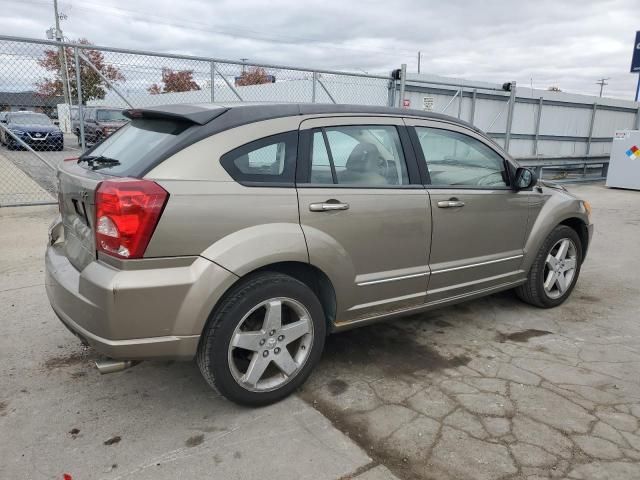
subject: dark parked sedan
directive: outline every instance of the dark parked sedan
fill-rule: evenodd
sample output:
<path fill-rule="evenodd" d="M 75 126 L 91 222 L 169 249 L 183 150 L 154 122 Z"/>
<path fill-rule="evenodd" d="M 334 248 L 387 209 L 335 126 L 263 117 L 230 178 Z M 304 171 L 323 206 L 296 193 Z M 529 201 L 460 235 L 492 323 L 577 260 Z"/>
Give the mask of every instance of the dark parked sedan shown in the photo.
<path fill-rule="evenodd" d="M 40 113 L 28 112 L 15 112 L 7 114 L 6 121 L 6 127 L 14 135 L 11 135 L 5 132 L 5 141 L 9 149 L 24 148 L 23 142 L 32 148 L 36 149 L 53 150 L 61 151 L 64 145 L 63 134 L 59 127 L 54 124 L 46 115 Z M 16 137 L 20 139 L 22 142 L 18 141 Z"/>

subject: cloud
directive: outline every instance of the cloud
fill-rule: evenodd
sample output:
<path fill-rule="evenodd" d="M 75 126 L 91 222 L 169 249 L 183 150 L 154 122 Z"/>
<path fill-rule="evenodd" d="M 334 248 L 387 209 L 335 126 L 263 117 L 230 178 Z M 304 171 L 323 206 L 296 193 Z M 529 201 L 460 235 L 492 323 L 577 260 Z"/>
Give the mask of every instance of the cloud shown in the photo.
<path fill-rule="evenodd" d="M 541 88 L 556 85 L 566 91 L 590 94 L 598 94 L 597 79 L 609 76 L 605 95 L 633 99 L 637 77 L 628 72 L 636 27 L 640 28 L 640 11 L 635 0 L 583 1 L 578 0 L 522 2 L 492 0 L 480 2 L 455 0 L 440 2 L 430 0 L 366 1 L 313 0 L 309 1 L 277 0 L 267 1 L 203 0 L 140 0 L 136 1 L 60 0 L 61 11 L 69 17 L 61 25 L 69 38 L 86 37 L 96 44 L 127 48 L 196 55 L 332 69 L 385 73 L 405 62 L 413 72 L 417 67 L 417 52 L 422 50 L 422 72 L 432 74 L 498 82 L 516 80 L 519 84 Z M 50 3 L 46 0 L 6 0 L 12 7 L 4 9 L 3 30 L 5 34 L 42 38 L 54 19 Z M 128 77 L 156 77 L 161 65 L 180 69 L 184 64 L 177 61 L 143 60 L 121 55 L 118 60 L 132 70 Z M 194 66 L 202 79 L 207 75 L 201 64 Z"/>

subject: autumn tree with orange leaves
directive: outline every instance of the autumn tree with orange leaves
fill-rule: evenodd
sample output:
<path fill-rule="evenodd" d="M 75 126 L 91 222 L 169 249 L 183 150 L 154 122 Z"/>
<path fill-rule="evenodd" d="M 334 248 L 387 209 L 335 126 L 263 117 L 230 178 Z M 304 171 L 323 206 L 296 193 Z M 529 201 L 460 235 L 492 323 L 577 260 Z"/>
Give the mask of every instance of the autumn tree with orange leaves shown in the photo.
<path fill-rule="evenodd" d="M 162 86 L 156 83 L 152 85 L 147 89 L 150 94 L 156 94 L 174 92 L 181 92 L 199 90 L 202 88 L 193 80 L 193 70 L 181 70 L 177 71 L 167 68 L 162 68 Z"/>
<path fill-rule="evenodd" d="M 53 74 L 36 82 L 37 93 L 46 98 L 64 95 L 64 88 L 60 72 L 60 64 L 58 49 L 46 49 L 43 56 L 37 61 L 40 66 Z M 82 99 L 83 103 L 95 99 L 104 99 L 109 86 L 84 60 L 80 59 L 80 70 Z M 105 62 L 104 54 L 100 50 L 84 49 L 79 50 L 95 67 L 106 78 L 112 82 L 124 81 L 125 77 L 118 68 Z M 76 71 L 73 50 L 69 47 L 65 47 L 67 62 L 67 72 L 73 103 L 77 98 Z M 89 41 L 83 38 L 75 42 L 84 45 L 92 45 Z"/>
<path fill-rule="evenodd" d="M 264 68 L 259 67 L 252 67 L 242 72 L 241 76 L 236 78 L 236 85 L 241 86 L 256 85 L 268 83 L 272 83 L 272 77 L 265 72 Z"/>

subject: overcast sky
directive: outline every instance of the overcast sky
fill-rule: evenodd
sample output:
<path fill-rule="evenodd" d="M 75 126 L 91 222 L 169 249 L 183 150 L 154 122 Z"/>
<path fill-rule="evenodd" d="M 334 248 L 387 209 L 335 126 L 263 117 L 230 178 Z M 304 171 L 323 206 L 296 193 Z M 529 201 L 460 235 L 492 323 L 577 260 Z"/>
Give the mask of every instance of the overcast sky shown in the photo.
<path fill-rule="evenodd" d="M 417 72 L 417 51 L 422 50 L 422 72 L 470 79 L 502 82 L 514 79 L 519 85 L 546 88 L 553 85 L 570 92 L 598 94 L 598 78 L 609 77 L 604 95 L 633 99 L 637 76 L 629 73 L 635 31 L 640 29 L 640 0 L 616 0 L 458 1 L 405 0 L 385 1 L 311 0 L 59 0 L 60 12 L 68 15 L 61 25 L 66 36 L 73 39 L 85 37 L 96 44 L 120 47 L 265 62 L 385 74 L 407 62 L 409 71 Z M 43 38 L 54 18 L 51 0 L 0 0 L 2 34 Z"/>

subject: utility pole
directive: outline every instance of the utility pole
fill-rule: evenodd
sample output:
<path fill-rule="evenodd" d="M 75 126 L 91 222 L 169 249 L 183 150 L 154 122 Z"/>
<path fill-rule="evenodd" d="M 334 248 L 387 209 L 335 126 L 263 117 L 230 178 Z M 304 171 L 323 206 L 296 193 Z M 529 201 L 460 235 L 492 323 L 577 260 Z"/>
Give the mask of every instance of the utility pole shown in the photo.
<path fill-rule="evenodd" d="M 248 58 L 242 58 L 240 59 L 242 62 L 242 74 L 246 73 L 245 72 L 246 64 L 246 60 L 247 62 Z"/>
<path fill-rule="evenodd" d="M 421 68 L 421 51 L 418 51 L 418 74 L 420 74 Z"/>
<path fill-rule="evenodd" d="M 69 90 L 69 86 L 67 72 L 66 57 L 63 46 L 59 46 L 58 53 L 60 68 L 60 73 L 62 81 L 62 86 L 65 103 L 70 106 Z M 58 10 L 58 4 L 57 0 L 54 0 L 55 28 L 55 37 L 56 41 L 60 42 L 64 39 L 60 27 L 60 18 Z"/>
<path fill-rule="evenodd" d="M 601 78 L 595 83 L 600 85 L 600 88 L 599 97 L 602 97 L 604 85 L 605 86 L 609 84 L 605 81 L 611 79 L 609 78 Z"/>

